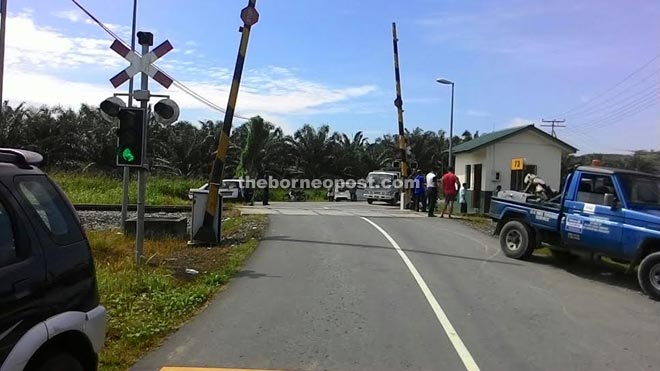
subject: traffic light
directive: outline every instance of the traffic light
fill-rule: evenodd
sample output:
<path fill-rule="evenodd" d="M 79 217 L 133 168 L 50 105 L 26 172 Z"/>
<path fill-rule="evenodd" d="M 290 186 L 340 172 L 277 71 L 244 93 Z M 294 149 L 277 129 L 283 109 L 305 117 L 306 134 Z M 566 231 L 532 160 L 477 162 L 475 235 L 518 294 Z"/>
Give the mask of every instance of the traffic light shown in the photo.
<path fill-rule="evenodd" d="M 121 108 L 118 113 L 119 125 L 117 133 L 118 137 L 117 156 L 117 165 L 121 166 L 142 167 L 144 162 L 145 132 L 145 110 L 140 108 Z"/>
<path fill-rule="evenodd" d="M 180 112 L 178 105 L 173 100 L 169 99 L 163 99 L 156 103 L 154 106 L 153 114 L 156 121 L 163 124 L 171 124 L 177 120 Z"/>

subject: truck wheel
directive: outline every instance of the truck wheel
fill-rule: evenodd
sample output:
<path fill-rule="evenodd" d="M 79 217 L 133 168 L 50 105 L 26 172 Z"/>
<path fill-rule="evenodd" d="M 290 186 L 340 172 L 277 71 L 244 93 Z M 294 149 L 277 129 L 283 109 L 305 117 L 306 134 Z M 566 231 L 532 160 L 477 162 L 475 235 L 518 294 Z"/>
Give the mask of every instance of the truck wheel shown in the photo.
<path fill-rule="evenodd" d="M 643 259 L 638 269 L 638 281 L 641 288 L 648 296 L 655 300 L 660 300 L 660 252 L 657 252 L 650 254 Z"/>
<path fill-rule="evenodd" d="M 367 200 L 368 204 L 372 204 L 373 202 L 373 200 L 371 199 L 369 199 Z"/>
<path fill-rule="evenodd" d="M 84 371 L 83 367 L 79 360 L 68 353 L 58 353 L 48 357 L 41 362 L 39 366 L 35 367 L 37 371 Z"/>
<path fill-rule="evenodd" d="M 506 223 L 500 233 L 500 245 L 503 252 L 507 257 L 518 259 L 524 259 L 529 257 L 533 252 L 535 244 L 534 245 L 532 233 L 523 223 L 514 220 Z"/>

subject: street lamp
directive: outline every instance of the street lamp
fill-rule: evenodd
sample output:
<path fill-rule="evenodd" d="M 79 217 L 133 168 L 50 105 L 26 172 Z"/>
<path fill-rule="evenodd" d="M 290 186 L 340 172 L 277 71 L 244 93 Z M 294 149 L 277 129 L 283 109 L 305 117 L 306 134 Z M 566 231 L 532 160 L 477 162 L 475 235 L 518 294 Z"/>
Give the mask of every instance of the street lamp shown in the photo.
<path fill-rule="evenodd" d="M 451 112 L 450 116 L 449 149 L 449 159 L 448 164 L 449 167 L 453 166 L 453 154 L 452 150 L 453 144 L 453 115 L 454 109 L 454 82 L 450 81 L 446 79 L 437 79 L 436 81 L 441 84 L 450 85 L 452 89 L 451 92 Z"/>

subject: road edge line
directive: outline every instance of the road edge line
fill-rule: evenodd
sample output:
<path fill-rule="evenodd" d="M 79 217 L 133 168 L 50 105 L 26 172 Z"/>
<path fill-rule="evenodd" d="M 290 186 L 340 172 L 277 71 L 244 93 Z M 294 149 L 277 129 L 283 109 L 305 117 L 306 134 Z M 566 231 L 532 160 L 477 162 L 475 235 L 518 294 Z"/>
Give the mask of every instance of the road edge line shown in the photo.
<path fill-rule="evenodd" d="M 375 223 L 365 217 L 360 217 L 369 223 L 381 233 L 390 243 L 398 253 L 413 276 L 436 316 L 462 362 L 467 370 L 472 371 L 478 371 L 480 370 L 474 359 L 449 320 L 446 314 L 431 291 L 421 275 L 405 253 L 398 244 L 385 230 Z"/>

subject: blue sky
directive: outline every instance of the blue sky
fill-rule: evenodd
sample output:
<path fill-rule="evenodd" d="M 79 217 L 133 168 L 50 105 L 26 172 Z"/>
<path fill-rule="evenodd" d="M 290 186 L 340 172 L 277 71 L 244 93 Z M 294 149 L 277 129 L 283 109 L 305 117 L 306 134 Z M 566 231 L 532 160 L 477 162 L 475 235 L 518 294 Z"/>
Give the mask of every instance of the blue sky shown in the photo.
<path fill-rule="evenodd" d="M 528 123 L 540 124 L 541 119 L 566 118 L 568 128 L 557 129 L 560 137 L 585 152 L 620 152 L 630 149 L 660 149 L 660 58 L 652 59 L 660 53 L 660 3 L 646 0 L 612 1 L 587 0 L 515 1 L 412 0 L 408 1 L 292 0 L 257 0 L 261 20 L 253 27 L 237 109 L 242 116 L 259 114 L 290 132 L 308 122 L 313 125 L 330 124 L 333 130 L 351 133 L 361 129 L 369 138 L 397 130 L 391 31 L 391 22 L 397 21 L 406 127 L 448 131 L 451 88 L 434 82 L 439 76 L 456 82 L 455 134 L 467 130 L 485 132 Z M 108 80 L 128 63 L 108 49 L 112 39 L 68 0 L 9 0 L 5 92 L 5 99 L 40 104 L 61 104 L 75 107 L 83 102 L 96 104 L 114 92 Z M 176 49 L 157 62 L 166 72 L 216 104 L 224 108 L 239 41 L 240 9 L 247 5 L 247 0 L 195 1 L 139 0 L 138 30 L 153 31 L 156 44 L 168 38 Z M 132 0 L 80 0 L 81 4 L 129 42 Z M 173 86 L 169 92 L 182 108 L 182 119 L 223 119 L 223 115 L 204 106 Z M 159 94 L 164 90 L 152 85 Z M 126 91 L 126 84 L 117 91 Z"/>

